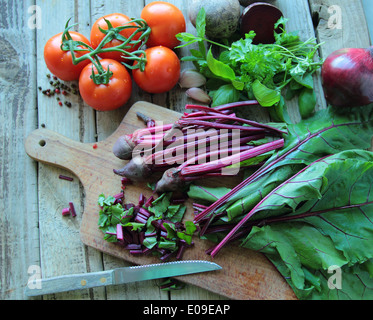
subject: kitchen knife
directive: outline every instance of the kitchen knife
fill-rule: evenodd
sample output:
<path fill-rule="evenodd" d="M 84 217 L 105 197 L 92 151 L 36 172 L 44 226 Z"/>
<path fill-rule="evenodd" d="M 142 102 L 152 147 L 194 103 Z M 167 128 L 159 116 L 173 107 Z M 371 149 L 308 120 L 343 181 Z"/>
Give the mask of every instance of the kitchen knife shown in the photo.
<path fill-rule="evenodd" d="M 135 282 L 166 278 L 193 274 L 218 270 L 222 269 L 218 264 L 206 261 L 181 261 L 177 262 L 140 266 L 120 268 L 108 271 L 93 273 L 71 275 L 63 276 L 47 279 L 35 279 L 29 282 L 25 290 L 25 295 L 31 297 L 77 290 L 106 286 L 123 284 Z"/>

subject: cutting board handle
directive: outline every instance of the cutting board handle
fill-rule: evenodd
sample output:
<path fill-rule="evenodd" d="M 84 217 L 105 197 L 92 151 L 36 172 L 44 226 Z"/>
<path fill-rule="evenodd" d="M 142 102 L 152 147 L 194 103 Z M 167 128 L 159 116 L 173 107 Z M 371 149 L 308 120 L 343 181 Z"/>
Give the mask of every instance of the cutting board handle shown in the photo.
<path fill-rule="evenodd" d="M 84 180 L 85 172 L 84 165 L 94 154 L 94 144 L 85 144 L 74 141 L 55 132 L 45 129 L 38 129 L 30 134 L 25 141 L 25 151 L 30 157 L 36 161 L 68 170 L 77 175 L 82 180 Z"/>

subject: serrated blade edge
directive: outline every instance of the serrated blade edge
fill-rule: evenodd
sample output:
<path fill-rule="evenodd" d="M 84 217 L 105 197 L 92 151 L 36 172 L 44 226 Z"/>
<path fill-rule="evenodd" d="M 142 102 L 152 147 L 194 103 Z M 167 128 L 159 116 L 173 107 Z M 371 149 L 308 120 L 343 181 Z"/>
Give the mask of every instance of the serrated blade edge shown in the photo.
<path fill-rule="evenodd" d="M 127 268 L 123 268 L 114 270 L 114 284 L 120 284 L 157 279 L 174 277 L 187 275 L 205 272 L 217 271 L 222 269 L 222 267 L 213 262 L 205 261 L 191 260 L 193 261 L 181 261 L 159 264 L 148 265 L 142 266 L 136 266 Z"/>

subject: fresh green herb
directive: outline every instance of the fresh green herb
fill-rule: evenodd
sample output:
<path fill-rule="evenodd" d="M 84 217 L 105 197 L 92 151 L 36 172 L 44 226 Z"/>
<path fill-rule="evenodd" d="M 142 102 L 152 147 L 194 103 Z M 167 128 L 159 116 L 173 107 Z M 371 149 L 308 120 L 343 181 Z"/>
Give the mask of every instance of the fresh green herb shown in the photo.
<path fill-rule="evenodd" d="M 183 61 L 193 61 L 198 71 L 208 79 L 207 87 L 213 100 L 213 107 L 242 100 L 256 100 L 264 107 L 268 107 L 271 114 L 275 121 L 290 121 L 287 115 L 285 97 L 300 96 L 300 107 L 301 115 L 305 118 L 310 116 L 314 111 L 316 104 L 314 89 L 313 75 L 322 65 L 322 61 L 315 61 L 317 51 L 321 45 L 316 43 L 316 39 L 310 39 L 304 42 L 300 38 L 295 32 L 289 32 L 285 30 L 286 19 L 281 18 L 275 26 L 282 31 L 275 34 L 275 44 L 252 44 L 256 34 L 252 31 L 246 35 L 245 39 L 241 39 L 228 46 L 206 39 L 205 34 L 205 13 L 202 9 L 198 16 L 196 27 L 197 31 L 197 36 L 187 33 L 182 33 L 177 36 L 179 40 L 185 42 L 179 47 L 183 47 L 198 43 L 199 50 L 191 49 L 191 56 L 183 57 Z M 214 58 L 212 50 L 214 46 L 220 49 L 219 58 Z"/>

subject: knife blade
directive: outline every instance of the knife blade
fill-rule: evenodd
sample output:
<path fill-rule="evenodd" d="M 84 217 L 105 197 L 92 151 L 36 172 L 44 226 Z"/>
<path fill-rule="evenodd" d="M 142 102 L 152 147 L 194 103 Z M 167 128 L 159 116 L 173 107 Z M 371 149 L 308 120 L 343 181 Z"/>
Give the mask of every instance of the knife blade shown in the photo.
<path fill-rule="evenodd" d="M 112 270 L 100 272 L 61 276 L 48 279 L 34 279 L 28 283 L 25 289 L 25 295 L 29 297 L 34 297 L 44 295 L 92 288 L 106 286 L 115 285 L 166 278 L 215 271 L 223 268 L 218 265 L 208 261 L 180 261 L 167 263 L 120 268 Z"/>

